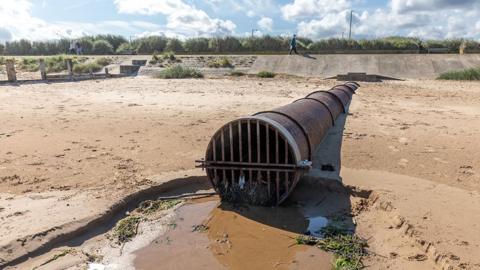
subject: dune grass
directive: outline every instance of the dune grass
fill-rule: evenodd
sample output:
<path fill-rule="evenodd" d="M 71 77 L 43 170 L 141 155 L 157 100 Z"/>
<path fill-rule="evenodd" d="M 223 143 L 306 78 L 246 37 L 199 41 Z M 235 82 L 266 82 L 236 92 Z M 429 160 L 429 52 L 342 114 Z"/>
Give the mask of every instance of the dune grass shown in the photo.
<path fill-rule="evenodd" d="M 73 72 L 79 74 L 93 72 L 98 72 L 104 67 L 112 63 L 112 59 L 104 57 L 99 57 L 101 58 L 96 58 L 93 62 L 79 63 L 73 66 Z"/>
<path fill-rule="evenodd" d="M 480 68 L 472 68 L 470 69 L 462 70 L 446 72 L 441 74 L 437 79 L 442 80 L 469 80 L 471 81 L 476 80 L 480 80 Z"/>
<path fill-rule="evenodd" d="M 229 59 L 228 57 L 222 57 L 222 58 L 210 61 L 208 64 L 208 67 L 213 68 L 229 68 L 233 67 L 233 65 Z"/>
<path fill-rule="evenodd" d="M 248 75 L 244 73 L 245 72 L 237 71 L 233 71 L 228 75 L 238 77 L 244 76 Z"/>
<path fill-rule="evenodd" d="M 256 76 L 260 78 L 273 78 L 277 75 L 275 73 L 268 71 L 260 71 Z"/>
<path fill-rule="evenodd" d="M 204 76 L 201 72 L 196 69 L 193 68 L 183 67 L 179 65 L 175 65 L 167 68 L 157 73 L 154 77 L 164 79 L 172 79 L 193 78 L 203 78 Z"/>

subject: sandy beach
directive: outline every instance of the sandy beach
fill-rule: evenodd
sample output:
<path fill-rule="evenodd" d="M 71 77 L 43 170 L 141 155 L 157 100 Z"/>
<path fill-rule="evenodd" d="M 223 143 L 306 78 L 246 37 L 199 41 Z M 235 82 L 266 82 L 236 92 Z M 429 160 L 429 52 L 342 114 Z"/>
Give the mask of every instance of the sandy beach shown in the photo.
<path fill-rule="evenodd" d="M 195 160 L 202 157 L 212 134 L 224 123 L 235 118 L 287 104 L 317 89 L 327 89 L 339 83 L 332 80 L 283 76 L 273 79 L 218 77 L 204 79 L 162 80 L 139 76 L 119 79 L 45 84 L 23 84 L 16 86 L 0 86 L 0 244 L 0 262 L 7 262 L 28 248 L 42 245 L 36 240 L 48 237 L 49 232 L 64 230 L 77 221 L 86 220 L 108 209 L 112 202 L 150 186 L 183 176 L 202 175 L 201 170 L 194 170 Z M 373 192 L 367 199 L 351 199 L 357 225 L 356 233 L 368 240 L 372 254 L 365 260 L 373 269 L 429 269 L 448 267 L 480 270 L 478 225 L 480 221 L 480 146 L 478 142 L 480 130 L 480 82 L 446 82 L 430 80 L 407 80 L 376 83 L 361 83 L 361 88 L 353 98 L 344 133 L 342 152 L 342 176 L 345 184 Z M 86 261 L 79 260 L 68 269 L 79 269 Z M 17 269 L 36 264 L 34 260 L 17 265 Z M 66 269 L 52 267 L 44 269 Z"/>

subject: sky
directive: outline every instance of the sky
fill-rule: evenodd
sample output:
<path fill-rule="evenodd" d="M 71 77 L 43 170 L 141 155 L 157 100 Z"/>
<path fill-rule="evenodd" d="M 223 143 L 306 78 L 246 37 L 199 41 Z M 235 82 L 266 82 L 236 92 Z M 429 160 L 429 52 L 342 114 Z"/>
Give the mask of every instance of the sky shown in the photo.
<path fill-rule="evenodd" d="M 480 0 L 294 0 L 74 0 L 0 0 L 0 42 L 22 39 L 37 40 L 48 40 L 62 38 L 76 38 L 87 35 L 104 34 L 119 34 L 131 39 L 151 35 L 161 35 L 183 39 L 191 37 L 206 36 L 206 37 L 231 35 L 240 36 L 260 35 L 290 35 L 294 33 L 314 40 L 323 38 L 348 36 L 351 15 L 352 10 L 352 38 L 374 38 L 397 35 L 416 37 L 426 39 L 462 38 L 480 40 Z"/>

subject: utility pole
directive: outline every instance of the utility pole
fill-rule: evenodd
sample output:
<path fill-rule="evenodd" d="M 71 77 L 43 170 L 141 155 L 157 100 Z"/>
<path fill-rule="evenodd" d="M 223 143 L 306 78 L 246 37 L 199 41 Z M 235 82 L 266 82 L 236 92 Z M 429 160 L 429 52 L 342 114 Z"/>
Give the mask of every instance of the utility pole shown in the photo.
<path fill-rule="evenodd" d="M 254 32 L 258 31 L 258 29 L 252 29 L 251 37 L 253 38 L 254 36 Z"/>
<path fill-rule="evenodd" d="M 351 35 L 352 23 L 353 14 L 353 10 L 351 10 L 350 19 L 349 35 L 349 41 L 351 39 Z"/>

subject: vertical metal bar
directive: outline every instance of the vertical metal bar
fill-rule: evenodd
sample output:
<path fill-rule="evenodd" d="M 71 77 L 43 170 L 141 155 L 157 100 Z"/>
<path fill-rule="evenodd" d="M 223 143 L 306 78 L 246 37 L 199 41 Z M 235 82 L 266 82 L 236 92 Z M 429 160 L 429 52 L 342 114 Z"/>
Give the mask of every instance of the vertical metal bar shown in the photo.
<path fill-rule="evenodd" d="M 265 126 L 265 132 L 266 136 L 265 145 L 267 157 L 267 164 L 270 163 L 270 140 L 269 127 L 267 123 Z M 270 171 L 267 171 L 267 186 L 268 198 L 270 199 L 271 194 L 270 179 Z"/>
<path fill-rule="evenodd" d="M 247 120 L 247 128 L 248 146 L 248 162 L 251 163 L 252 161 L 252 157 L 251 140 L 251 124 L 250 120 Z M 249 170 L 249 185 L 251 185 L 253 181 L 252 176 L 252 170 Z"/>
<path fill-rule="evenodd" d="M 268 164 L 270 163 L 269 146 L 269 126 L 270 125 L 266 124 L 266 152 L 266 163 Z"/>
<path fill-rule="evenodd" d="M 239 140 L 239 161 L 242 162 L 243 162 L 242 144 L 242 123 L 240 120 L 238 123 Z"/>
<path fill-rule="evenodd" d="M 288 145 L 289 147 L 287 140 L 285 140 L 285 164 L 288 164 Z"/>
<path fill-rule="evenodd" d="M 251 133 L 250 120 L 247 120 L 247 125 L 248 141 L 248 162 L 250 163 L 252 162 L 251 157 L 252 156 L 251 149 Z"/>
<path fill-rule="evenodd" d="M 233 162 L 234 162 L 234 154 L 233 137 L 233 125 L 231 122 L 229 125 L 229 134 L 230 152 L 230 161 Z M 234 181 L 234 171 L 232 168 L 231 173 L 231 183 L 233 187 Z"/>
<path fill-rule="evenodd" d="M 224 130 L 222 130 L 221 133 L 221 149 L 222 161 L 225 161 L 225 143 L 224 134 Z"/>
<path fill-rule="evenodd" d="M 216 138 L 214 138 L 213 141 L 213 161 L 217 161 L 216 158 Z"/>
<path fill-rule="evenodd" d="M 270 171 L 267 171 L 267 186 L 268 196 L 270 199 L 271 193 L 271 184 Z"/>
<path fill-rule="evenodd" d="M 216 156 L 216 139 L 218 139 L 214 137 L 213 142 L 213 161 L 217 161 Z M 216 183 L 218 184 L 218 182 L 217 169 L 213 169 L 214 173 L 214 178 Z"/>
<path fill-rule="evenodd" d="M 285 173 L 285 181 L 284 179 L 286 192 L 288 195 L 289 191 L 289 183 L 288 174 L 290 173 L 286 172 Z"/>
<path fill-rule="evenodd" d="M 261 155 L 260 138 L 260 121 L 257 121 L 256 125 L 257 135 L 257 163 L 261 163 Z"/>
<path fill-rule="evenodd" d="M 225 161 L 225 142 L 224 135 L 224 131 L 222 128 L 221 133 L 221 149 L 222 161 Z M 222 170 L 222 180 L 225 185 L 226 177 L 226 171 L 224 170 Z"/>
<path fill-rule="evenodd" d="M 280 197 L 280 185 L 279 172 L 277 172 L 276 175 L 276 192 L 277 204 L 278 204 Z"/>
<path fill-rule="evenodd" d="M 279 131 L 275 130 L 275 139 L 276 155 L 276 164 L 279 164 L 279 141 L 278 132 Z"/>
<path fill-rule="evenodd" d="M 233 162 L 234 160 L 234 155 L 233 138 L 233 127 L 231 123 L 229 125 L 229 131 L 230 147 L 230 161 Z"/>

